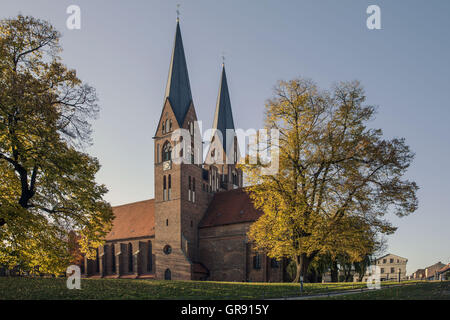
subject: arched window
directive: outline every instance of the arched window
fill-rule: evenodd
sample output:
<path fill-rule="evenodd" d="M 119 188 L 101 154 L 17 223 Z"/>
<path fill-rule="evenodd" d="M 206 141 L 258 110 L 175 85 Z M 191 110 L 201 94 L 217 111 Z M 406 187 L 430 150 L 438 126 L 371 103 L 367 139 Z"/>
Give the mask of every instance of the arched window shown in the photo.
<path fill-rule="evenodd" d="M 166 269 L 164 275 L 164 279 L 167 280 L 171 280 L 171 273 L 170 269 Z"/>
<path fill-rule="evenodd" d="M 192 197 L 192 193 L 191 195 L 192 190 L 191 187 L 192 189 L 191 182 L 191 176 L 189 176 L 188 179 L 188 201 L 191 201 Z"/>
<path fill-rule="evenodd" d="M 128 270 L 129 272 L 133 272 L 133 256 L 132 245 L 130 242 L 128 245 L 128 259 L 129 257 L 128 266 Z"/>
<path fill-rule="evenodd" d="M 116 263 L 115 248 L 115 244 L 112 244 L 111 247 L 111 253 L 112 269 L 112 273 L 116 273 Z"/>
<path fill-rule="evenodd" d="M 151 241 L 148 241 L 147 244 L 147 271 L 152 271 L 152 245 Z"/>
<path fill-rule="evenodd" d="M 169 124 L 169 120 L 167 119 L 166 118 L 165 123 L 166 132 L 169 132 L 170 131 Z"/>
<path fill-rule="evenodd" d="M 261 269 L 261 256 L 260 254 L 256 254 L 253 258 L 253 268 L 256 269 Z"/>
<path fill-rule="evenodd" d="M 156 147 L 156 163 L 159 163 L 159 161 L 160 155 L 159 157 L 160 152 L 159 148 L 159 144 L 157 144 Z"/>
<path fill-rule="evenodd" d="M 167 185 L 166 176 L 163 176 L 163 201 L 166 201 L 167 199 Z"/>
<path fill-rule="evenodd" d="M 192 185 L 192 202 L 195 202 L 195 178 L 193 178 Z"/>
<path fill-rule="evenodd" d="M 168 178 L 168 195 L 167 199 L 170 200 L 171 198 L 171 176 L 169 173 Z"/>
<path fill-rule="evenodd" d="M 163 161 L 166 161 L 171 160 L 172 151 L 171 144 L 168 142 L 166 142 L 163 146 L 162 153 Z"/>

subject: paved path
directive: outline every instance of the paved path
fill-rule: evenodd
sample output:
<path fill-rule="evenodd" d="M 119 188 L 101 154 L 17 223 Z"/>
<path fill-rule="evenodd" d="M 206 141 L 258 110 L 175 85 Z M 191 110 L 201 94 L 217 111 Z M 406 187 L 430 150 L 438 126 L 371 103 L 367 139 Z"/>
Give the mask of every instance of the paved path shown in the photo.
<path fill-rule="evenodd" d="M 268 300 L 302 300 L 318 298 L 336 296 L 343 295 L 356 294 L 360 293 L 374 290 L 375 289 L 361 288 L 357 289 L 353 289 L 344 291 L 337 291 L 333 292 L 316 294 L 300 296 L 289 297 L 281 298 L 277 298 L 265 299 Z M 381 286 L 381 290 L 394 287 L 402 286 L 404 284 L 397 284 L 395 285 L 391 285 Z"/>

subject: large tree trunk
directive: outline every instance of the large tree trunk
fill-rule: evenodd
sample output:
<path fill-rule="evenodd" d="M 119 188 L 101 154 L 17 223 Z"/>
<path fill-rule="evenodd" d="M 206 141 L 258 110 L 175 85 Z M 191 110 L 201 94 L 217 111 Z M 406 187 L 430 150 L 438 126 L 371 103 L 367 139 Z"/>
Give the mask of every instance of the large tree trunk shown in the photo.
<path fill-rule="evenodd" d="M 338 268 L 337 261 L 335 260 L 333 260 L 331 264 L 331 282 L 338 282 Z"/>
<path fill-rule="evenodd" d="M 296 274 L 295 278 L 292 283 L 295 283 L 300 282 L 300 277 L 303 277 L 304 280 L 307 273 L 307 271 L 308 267 L 312 259 L 308 257 L 305 253 L 295 257 L 296 267 Z"/>

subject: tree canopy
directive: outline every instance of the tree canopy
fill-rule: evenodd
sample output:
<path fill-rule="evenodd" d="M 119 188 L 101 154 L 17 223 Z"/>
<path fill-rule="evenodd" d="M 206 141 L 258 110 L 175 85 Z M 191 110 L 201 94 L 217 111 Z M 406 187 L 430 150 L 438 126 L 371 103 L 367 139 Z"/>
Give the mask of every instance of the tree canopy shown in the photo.
<path fill-rule="evenodd" d="M 0 20 L 0 243 L 0 263 L 11 267 L 20 264 L 23 268 L 46 273 L 59 273 L 71 262 L 69 233 L 74 230 L 80 237 L 81 251 L 92 257 L 94 248 L 100 244 L 111 223 L 113 216 L 110 205 L 102 199 L 107 190 L 105 186 L 96 183 L 95 176 L 100 168 L 98 160 L 83 151 L 91 142 L 91 119 L 95 119 L 99 110 L 95 89 L 79 79 L 75 70 L 67 68 L 61 61 L 60 33 L 47 22 L 32 17 L 20 15 L 16 18 Z"/>
<path fill-rule="evenodd" d="M 414 182 L 403 178 L 414 156 L 403 138 L 384 139 L 381 129 L 368 128 L 367 123 L 374 119 L 375 107 L 364 105 L 365 93 L 358 81 L 337 83 L 330 91 L 321 90 L 311 80 L 295 79 L 290 81 L 281 81 L 274 90 L 274 97 L 266 103 L 265 123 L 266 129 L 276 129 L 280 132 L 278 141 L 273 140 L 268 145 L 270 149 L 279 148 L 279 171 L 272 175 L 260 175 L 263 160 L 255 164 L 247 163 L 241 165 L 249 184 L 248 191 L 256 206 L 264 212 L 263 216 L 253 224 L 249 232 L 249 237 L 258 249 L 266 252 L 271 257 L 281 258 L 286 257 L 295 261 L 297 265 L 296 282 L 305 273 L 310 262 L 319 254 L 346 252 L 355 260 L 361 259 L 375 246 L 376 234 L 391 234 L 397 229 L 383 217 L 390 210 L 400 217 L 408 215 L 416 210 L 418 203 L 416 196 L 417 186 Z"/>

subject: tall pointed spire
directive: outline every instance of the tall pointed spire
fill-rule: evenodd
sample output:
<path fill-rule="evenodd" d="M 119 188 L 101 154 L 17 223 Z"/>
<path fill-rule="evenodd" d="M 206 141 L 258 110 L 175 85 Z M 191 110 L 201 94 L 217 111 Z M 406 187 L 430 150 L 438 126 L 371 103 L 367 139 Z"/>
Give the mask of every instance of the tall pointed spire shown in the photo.
<path fill-rule="evenodd" d="M 220 130 L 223 138 L 223 147 L 226 153 L 228 150 L 229 144 L 233 141 L 227 141 L 227 129 L 235 130 L 232 112 L 227 81 L 224 63 L 222 63 L 222 68 L 221 81 L 216 106 L 214 120 L 213 125 L 213 129 Z"/>
<path fill-rule="evenodd" d="M 183 124 L 184 118 L 192 101 L 192 97 L 188 73 L 186 61 L 179 22 L 179 18 L 177 18 L 176 32 L 175 36 L 174 45 L 171 58 L 168 77 L 165 94 L 165 99 L 169 99 L 171 105 L 177 120 L 180 126 Z"/>

